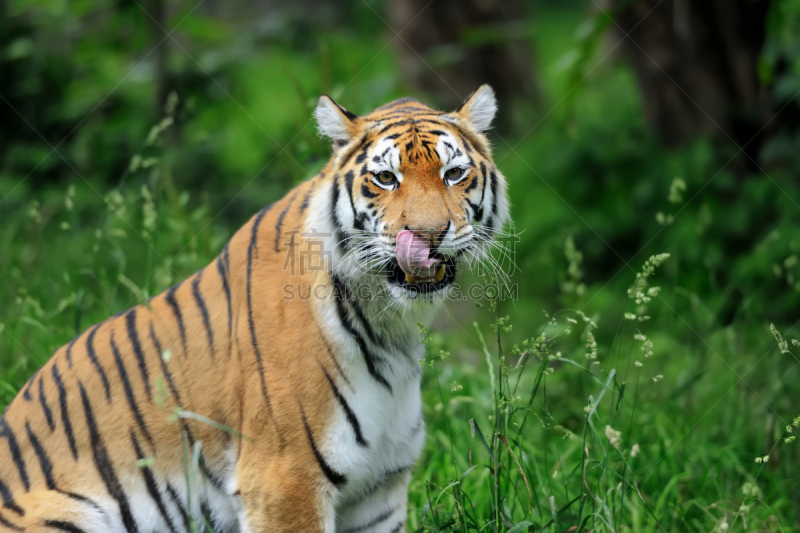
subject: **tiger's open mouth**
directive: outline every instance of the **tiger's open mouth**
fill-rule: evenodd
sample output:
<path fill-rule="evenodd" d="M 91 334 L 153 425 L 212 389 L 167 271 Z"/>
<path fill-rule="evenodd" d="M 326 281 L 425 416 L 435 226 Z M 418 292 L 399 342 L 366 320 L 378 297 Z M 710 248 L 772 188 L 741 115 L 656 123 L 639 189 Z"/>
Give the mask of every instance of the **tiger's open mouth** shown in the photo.
<path fill-rule="evenodd" d="M 389 267 L 389 281 L 415 294 L 424 294 L 433 293 L 444 288 L 453 282 L 455 275 L 455 262 L 450 258 L 431 249 L 431 243 L 434 239 L 410 230 L 404 229 L 397 234 L 395 245 L 395 257 Z"/>
<path fill-rule="evenodd" d="M 409 274 L 404 271 L 396 260 L 391 261 L 385 270 L 388 278 L 389 283 L 396 285 L 416 294 L 432 294 L 444 289 L 453 283 L 455 279 L 456 269 L 456 264 L 455 257 L 449 257 L 438 255 L 434 255 L 440 262 L 429 270 L 433 271 L 424 272 L 424 274 L 433 274 L 425 277 Z"/>

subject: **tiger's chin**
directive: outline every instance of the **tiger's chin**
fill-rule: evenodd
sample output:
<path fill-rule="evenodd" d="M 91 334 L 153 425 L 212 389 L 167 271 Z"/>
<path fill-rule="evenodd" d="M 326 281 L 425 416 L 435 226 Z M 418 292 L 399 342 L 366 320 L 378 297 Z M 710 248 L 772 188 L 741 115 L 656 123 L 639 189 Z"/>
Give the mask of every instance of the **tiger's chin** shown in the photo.
<path fill-rule="evenodd" d="M 434 302 L 443 300 L 455 280 L 457 267 L 455 257 L 442 257 L 442 261 L 435 269 L 432 276 L 426 277 L 414 276 L 403 271 L 397 261 L 391 261 L 385 269 L 385 273 L 392 295 L 397 299 Z"/>

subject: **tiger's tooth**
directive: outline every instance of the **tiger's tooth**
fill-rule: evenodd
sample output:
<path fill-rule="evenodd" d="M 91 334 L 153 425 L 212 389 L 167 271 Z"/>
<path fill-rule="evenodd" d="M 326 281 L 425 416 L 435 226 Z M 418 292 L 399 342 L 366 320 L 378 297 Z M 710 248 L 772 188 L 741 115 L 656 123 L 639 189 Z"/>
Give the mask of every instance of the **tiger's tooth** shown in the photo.
<path fill-rule="evenodd" d="M 445 275 L 445 268 L 444 266 L 440 266 L 437 270 L 435 274 L 435 278 L 436 282 L 440 282 L 444 279 Z"/>
<path fill-rule="evenodd" d="M 405 274 L 405 278 L 408 283 L 416 283 L 416 278 L 413 276 L 407 273 Z"/>

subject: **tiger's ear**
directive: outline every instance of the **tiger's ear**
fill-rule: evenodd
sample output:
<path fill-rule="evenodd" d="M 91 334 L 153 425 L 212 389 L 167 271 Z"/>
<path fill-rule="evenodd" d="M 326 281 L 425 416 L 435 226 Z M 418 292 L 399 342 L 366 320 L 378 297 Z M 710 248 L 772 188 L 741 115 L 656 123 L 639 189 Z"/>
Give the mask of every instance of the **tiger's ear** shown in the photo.
<path fill-rule="evenodd" d="M 484 84 L 469 96 L 461 107 L 456 110 L 455 114 L 470 123 L 475 130 L 479 132 L 483 132 L 490 128 L 497 111 L 497 103 L 493 89 L 488 84 Z"/>
<path fill-rule="evenodd" d="M 318 124 L 318 130 L 320 134 L 332 140 L 334 152 L 349 143 L 357 131 L 357 127 L 355 121 L 358 117 L 343 107 L 339 105 L 327 95 L 324 95 L 319 98 L 315 113 L 315 117 Z"/>

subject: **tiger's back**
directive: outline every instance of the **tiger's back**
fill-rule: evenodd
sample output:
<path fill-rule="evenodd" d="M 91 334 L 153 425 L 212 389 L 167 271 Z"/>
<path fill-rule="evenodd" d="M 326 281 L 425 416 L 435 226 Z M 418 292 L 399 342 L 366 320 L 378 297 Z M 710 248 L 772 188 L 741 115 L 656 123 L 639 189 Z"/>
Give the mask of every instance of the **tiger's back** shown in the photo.
<path fill-rule="evenodd" d="M 2 416 L 0 439 L 5 439 L 9 451 L 0 455 L 0 493 L 5 496 L 1 522 L 8 527 L 37 527 L 24 517 L 46 514 L 49 522 L 71 523 L 66 497 L 99 514 L 97 519 L 110 529 L 118 517 L 127 531 L 151 531 L 149 515 L 167 522 L 170 531 L 188 531 L 191 518 L 205 516 L 217 531 L 233 530 L 239 514 L 230 486 L 242 441 L 228 432 L 190 417 L 195 413 L 229 428 L 242 428 L 242 410 L 250 407 L 246 394 L 258 389 L 258 398 L 269 398 L 268 414 L 285 407 L 279 397 L 284 384 L 276 381 L 274 394 L 265 364 L 283 379 L 309 384 L 319 391 L 320 379 L 308 381 L 310 367 L 300 360 L 283 366 L 279 357 L 266 360 L 262 352 L 281 353 L 287 327 L 314 320 L 298 306 L 277 309 L 281 294 L 265 282 L 281 275 L 283 243 L 270 247 L 283 226 L 299 228 L 302 206 L 286 201 L 310 185 L 306 183 L 274 206 L 259 213 L 237 233 L 215 261 L 197 274 L 143 304 L 92 326 L 62 348 L 34 375 Z M 193 453 L 194 443 L 202 443 L 196 483 L 187 490 L 184 439 Z M 286 342 L 312 353 L 321 352 L 312 335 Z M 298 437 L 290 432 L 276 435 L 276 445 Z M 26 513 L 26 502 L 35 502 L 36 513 Z M 258 308 L 252 306 L 253 292 L 260 294 Z M 44 511 L 40 510 L 44 498 L 53 502 Z M 232 367 L 241 368 L 240 372 L 226 371 Z"/>
<path fill-rule="evenodd" d="M 413 102 L 398 101 L 361 118 L 322 98 L 317 114 L 321 130 L 333 139 L 334 155 L 324 170 L 257 214 L 235 234 L 215 261 L 193 276 L 149 301 L 94 325 L 59 350 L 28 382 L 0 419 L 0 531 L 187 531 L 208 526 L 215 531 L 401 531 L 405 522 L 405 502 L 411 467 L 424 442 L 417 359 L 424 355 L 416 340 L 416 322 L 430 316 L 453 280 L 459 240 L 482 218 L 482 229 L 501 226 L 507 213 L 504 180 L 492 163 L 480 130 Z M 409 229 L 438 228 L 439 241 L 430 240 L 430 262 L 439 262 L 435 279 L 403 275 L 394 256 L 394 236 Z M 411 317 L 386 314 L 387 303 L 361 294 L 363 288 L 388 290 L 389 298 L 419 311 Z M 452 116 L 476 121 L 487 96 L 485 87 Z M 320 268 L 294 264 L 291 260 L 311 248 L 324 250 Z M 470 165 L 464 180 L 447 182 L 445 166 Z M 402 190 L 398 179 L 391 190 L 377 175 L 405 175 Z M 413 204 L 442 214 L 423 214 L 410 226 Z M 383 261 L 359 271 L 354 265 L 366 256 Z M 413 182 L 414 175 L 430 175 L 430 184 Z M 432 180 L 441 171 L 441 184 Z"/>

